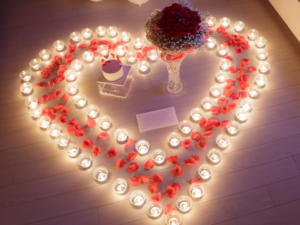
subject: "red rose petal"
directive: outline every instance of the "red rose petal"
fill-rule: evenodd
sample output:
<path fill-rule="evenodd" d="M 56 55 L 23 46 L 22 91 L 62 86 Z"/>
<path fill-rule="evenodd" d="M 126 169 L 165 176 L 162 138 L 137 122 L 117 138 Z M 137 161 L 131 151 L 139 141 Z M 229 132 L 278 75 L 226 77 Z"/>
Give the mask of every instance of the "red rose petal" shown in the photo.
<path fill-rule="evenodd" d="M 230 91 L 224 91 L 223 94 L 225 97 L 230 97 L 233 93 Z"/>
<path fill-rule="evenodd" d="M 198 178 L 194 178 L 191 180 L 191 184 L 197 182 L 197 183 L 201 183 L 201 180 L 197 179 Z"/>
<path fill-rule="evenodd" d="M 68 125 L 76 125 L 77 123 L 76 119 L 74 117 L 72 120 L 71 118 L 68 122 Z"/>
<path fill-rule="evenodd" d="M 225 85 L 223 89 L 225 90 L 223 91 L 230 91 L 234 89 L 234 87 L 230 85 Z"/>
<path fill-rule="evenodd" d="M 95 146 L 94 144 L 92 152 L 94 156 L 96 156 L 100 155 L 101 151 L 101 148 L 99 146 Z"/>
<path fill-rule="evenodd" d="M 93 144 L 93 141 L 89 139 L 83 139 L 82 146 L 84 149 L 88 149 L 92 148 Z"/>
<path fill-rule="evenodd" d="M 65 129 L 66 132 L 71 135 L 75 133 L 76 129 L 74 125 L 68 125 Z"/>
<path fill-rule="evenodd" d="M 75 136 L 78 137 L 83 137 L 85 134 L 84 130 L 81 128 L 80 129 L 76 129 L 75 132 Z"/>
<path fill-rule="evenodd" d="M 77 47 L 80 49 L 84 49 L 86 46 L 86 44 L 81 44 Z"/>
<path fill-rule="evenodd" d="M 166 216 L 169 212 L 177 210 L 172 206 L 173 205 L 167 204 L 164 209 L 164 213 Z"/>
<path fill-rule="evenodd" d="M 219 122 L 217 118 L 216 117 L 212 117 L 208 119 L 208 122 L 212 124 L 216 124 L 215 123 Z"/>
<path fill-rule="evenodd" d="M 88 128 L 91 128 L 95 126 L 96 125 L 96 121 L 92 119 L 88 118 L 87 120 L 87 124 L 86 124 Z"/>
<path fill-rule="evenodd" d="M 217 101 L 218 104 L 222 105 L 226 104 L 226 98 L 222 97 L 220 97 Z"/>
<path fill-rule="evenodd" d="M 231 66 L 230 65 L 229 70 L 231 73 L 236 73 L 237 71 L 237 67 L 233 66 Z"/>
<path fill-rule="evenodd" d="M 175 188 L 170 186 L 171 185 L 169 185 L 166 190 L 165 193 L 165 195 L 169 198 L 174 198 L 176 194 L 177 193 Z"/>
<path fill-rule="evenodd" d="M 205 137 L 207 139 L 211 137 L 212 133 L 213 132 L 207 131 L 209 132 L 202 133 L 202 137 Z"/>
<path fill-rule="evenodd" d="M 171 172 L 174 177 L 180 177 L 183 173 L 183 169 L 177 165 L 172 169 L 172 172 Z"/>
<path fill-rule="evenodd" d="M 229 36 L 228 32 L 223 32 L 222 35 L 223 38 L 228 38 Z"/>
<path fill-rule="evenodd" d="M 45 87 L 46 85 L 46 83 L 44 82 L 40 82 L 36 84 L 36 86 L 41 87 Z"/>
<path fill-rule="evenodd" d="M 206 145 L 207 145 L 206 141 L 200 140 L 201 141 L 197 142 L 198 147 L 202 149 L 206 149 Z"/>
<path fill-rule="evenodd" d="M 246 72 L 246 70 L 244 69 L 240 69 L 237 71 L 238 75 L 244 75 Z"/>
<path fill-rule="evenodd" d="M 222 114 L 226 114 L 230 113 L 230 107 L 223 105 L 220 110 Z"/>
<path fill-rule="evenodd" d="M 194 165 L 196 163 L 194 159 L 190 158 L 186 160 L 184 160 L 184 165 Z"/>
<path fill-rule="evenodd" d="M 69 109 L 65 107 L 62 107 L 59 112 L 60 115 L 63 116 L 67 116 L 69 113 Z"/>
<path fill-rule="evenodd" d="M 67 58 L 65 61 L 67 65 L 71 65 L 71 64 L 74 59 L 72 58 Z"/>
<path fill-rule="evenodd" d="M 135 139 L 127 139 L 125 142 L 124 147 L 126 148 L 132 145 L 132 143 L 133 145 L 135 141 L 133 140 Z"/>
<path fill-rule="evenodd" d="M 178 161 L 178 156 L 177 155 L 174 155 L 167 157 L 167 161 L 171 163 L 176 165 Z"/>
<path fill-rule="evenodd" d="M 129 173 L 136 172 L 139 168 L 139 166 L 137 162 L 130 162 L 128 166 L 127 172 Z"/>
<path fill-rule="evenodd" d="M 243 75 L 243 81 L 248 82 L 250 80 L 250 76 L 248 75 Z"/>
<path fill-rule="evenodd" d="M 229 107 L 231 108 L 229 109 L 235 109 L 236 107 L 236 103 L 234 101 L 230 101 L 227 105 Z"/>
<path fill-rule="evenodd" d="M 62 99 L 67 101 L 70 97 L 70 94 L 69 93 L 65 93 L 62 98 Z"/>
<path fill-rule="evenodd" d="M 146 176 L 140 176 L 140 183 L 142 184 L 146 184 L 150 179 L 150 177 Z"/>
<path fill-rule="evenodd" d="M 55 116 L 55 114 L 51 114 L 47 115 L 49 116 L 51 121 L 54 120 Z"/>
<path fill-rule="evenodd" d="M 163 178 L 156 173 L 155 173 L 150 177 L 152 178 L 150 178 L 153 183 L 161 183 L 163 180 Z"/>
<path fill-rule="evenodd" d="M 236 54 L 241 54 L 243 51 L 244 50 L 240 47 L 236 47 L 234 51 Z"/>
<path fill-rule="evenodd" d="M 213 106 L 210 111 L 211 111 L 213 115 L 217 115 L 220 114 L 220 110 L 218 106 Z"/>
<path fill-rule="evenodd" d="M 123 159 L 119 158 L 116 163 L 116 168 L 119 169 L 124 168 L 126 164 L 126 161 Z"/>
<path fill-rule="evenodd" d="M 222 121 L 221 125 L 222 127 L 226 127 L 227 125 L 230 121 L 229 120 L 226 120 Z"/>
<path fill-rule="evenodd" d="M 206 123 L 204 127 L 202 128 L 206 131 L 209 131 L 213 129 L 213 125 L 210 123 Z"/>
<path fill-rule="evenodd" d="M 190 136 L 192 140 L 199 141 L 201 137 L 201 134 L 199 132 L 195 131 L 193 131 Z"/>
<path fill-rule="evenodd" d="M 154 194 L 151 198 L 150 200 L 152 201 L 156 201 L 161 202 L 162 198 L 161 197 L 161 193 L 156 193 L 158 194 Z"/>
<path fill-rule="evenodd" d="M 187 148 L 191 146 L 193 142 L 189 139 L 186 139 L 182 141 L 182 146 L 185 148 Z"/>
<path fill-rule="evenodd" d="M 207 119 L 203 117 L 203 118 L 200 119 L 199 122 L 200 127 L 204 127 L 207 122 Z"/>
<path fill-rule="evenodd" d="M 152 195 L 153 194 L 157 191 L 157 190 L 159 187 L 159 183 L 153 183 L 148 185 L 148 189 Z"/>
<path fill-rule="evenodd" d="M 57 118 L 57 122 L 62 124 L 65 123 L 66 123 L 67 119 L 65 116 L 58 116 Z"/>
<path fill-rule="evenodd" d="M 117 151 L 116 151 L 115 147 L 112 147 L 112 148 L 108 150 L 106 154 L 108 158 L 113 158 L 117 155 Z"/>
<path fill-rule="evenodd" d="M 257 70 L 257 68 L 253 66 L 248 67 L 248 70 L 247 71 L 251 73 L 252 72 L 258 71 Z"/>
<path fill-rule="evenodd" d="M 232 99 L 234 100 L 238 100 L 240 97 L 239 93 L 233 93 L 231 96 Z"/>
<path fill-rule="evenodd" d="M 249 93 L 247 92 L 240 92 L 240 97 L 243 98 L 247 98 L 249 95 Z"/>
<path fill-rule="evenodd" d="M 139 186 L 140 184 L 140 177 L 137 175 L 136 175 L 132 177 L 128 182 L 130 185 L 135 186 Z M 126 165 L 126 162 L 125 163 Z"/>
<path fill-rule="evenodd" d="M 130 153 L 128 153 L 127 157 L 127 161 L 131 161 L 137 157 L 138 153 L 132 152 Z"/>
<path fill-rule="evenodd" d="M 226 31 L 226 28 L 223 26 L 221 26 L 217 28 L 217 32 L 220 33 L 222 33 Z"/>
<path fill-rule="evenodd" d="M 100 139 L 104 139 L 105 138 L 109 136 L 107 135 L 109 135 L 107 131 L 102 131 L 104 132 L 100 132 L 98 135 L 99 140 Z"/>
<path fill-rule="evenodd" d="M 200 161 L 200 157 L 196 155 L 191 156 L 189 157 L 192 158 L 195 162 L 199 162 Z"/>
<path fill-rule="evenodd" d="M 233 86 L 235 83 L 235 81 L 231 79 L 227 79 L 226 81 L 227 85 L 229 85 Z"/>
<path fill-rule="evenodd" d="M 63 56 L 65 57 L 63 58 L 67 59 L 71 59 L 73 56 L 73 54 L 67 54 Z"/>
<path fill-rule="evenodd" d="M 144 165 L 144 167 L 146 170 L 150 170 L 154 167 L 155 163 L 152 159 L 149 159 L 149 161 L 148 159 Z"/>

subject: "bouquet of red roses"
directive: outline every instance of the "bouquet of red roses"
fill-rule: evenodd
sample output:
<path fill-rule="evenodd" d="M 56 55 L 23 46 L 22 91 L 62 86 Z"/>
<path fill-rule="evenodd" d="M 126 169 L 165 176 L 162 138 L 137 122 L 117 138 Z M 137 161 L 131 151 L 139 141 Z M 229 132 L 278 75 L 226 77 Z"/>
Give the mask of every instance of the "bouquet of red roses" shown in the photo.
<path fill-rule="evenodd" d="M 178 3 L 174 3 L 166 7 L 162 10 L 156 9 L 150 16 L 145 25 L 146 36 L 148 40 L 154 44 L 156 48 L 164 52 L 175 53 L 182 52 L 186 53 L 191 51 L 202 50 L 206 43 L 206 39 L 209 33 L 209 27 L 206 21 L 210 15 L 207 11 L 204 17 L 201 12 L 197 10 L 192 10 L 191 5 L 184 0 L 178 0 Z"/>

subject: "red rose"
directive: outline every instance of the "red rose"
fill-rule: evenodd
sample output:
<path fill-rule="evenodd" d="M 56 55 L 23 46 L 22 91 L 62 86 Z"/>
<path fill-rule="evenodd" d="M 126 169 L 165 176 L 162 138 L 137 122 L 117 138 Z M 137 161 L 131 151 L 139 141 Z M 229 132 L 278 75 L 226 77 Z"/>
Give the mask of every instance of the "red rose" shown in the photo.
<path fill-rule="evenodd" d="M 193 21 L 199 24 L 200 22 L 201 24 L 201 19 L 199 15 L 198 14 L 193 17 Z"/>
<path fill-rule="evenodd" d="M 190 25 L 190 22 L 188 18 L 183 18 L 182 21 L 183 26 L 187 26 L 186 27 Z"/>
<path fill-rule="evenodd" d="M 176 39 L 180 38 L 181 34 L 181 31 L 174 29 L 171 34 L 170 37 Z"/>
<path fill-rule="evenodd" d="M 159 19 L 157 23 L 157 25 L 160 29 L 164 27 L 165 23 L 166 22 L 164 17 L 163 17 Z"/>
<path fill-rule="evenodd" d="M 182 10 L 182 6 L 176 3 L 173 3 L 171 7 L 172 9 L 172 11 L 179 12 Z"/>
<path fill-rule="evenodd" d="M 175 29 L 181 32 L 183 27 L 182 23 L 178 22 L 175 24 L 174 30 Z"/>
<path fill-rule="evenodd" d="M 186 35 L 189 33 L 189 27 L 183 27 L 182 30 L 183 34 Z"/>
<path fill-rule="evenodd" d="M 170 36 L 172 31 L 173 30 L 169 27 L 165 27 L 164 29 L 163 27 L 163 35 L 166 37 Z"/>
<path fill-rule="evenodd" d="M 191 26 L 190 25 L 189 30 L 190 35 L 191 35 L 195 36 L 197 33 L 197 28 Z"/>
<path fill-rule="evenodd" d="M 187 7 L 182 7 L 182 13 L 191 13 L 191 10 Z"/>

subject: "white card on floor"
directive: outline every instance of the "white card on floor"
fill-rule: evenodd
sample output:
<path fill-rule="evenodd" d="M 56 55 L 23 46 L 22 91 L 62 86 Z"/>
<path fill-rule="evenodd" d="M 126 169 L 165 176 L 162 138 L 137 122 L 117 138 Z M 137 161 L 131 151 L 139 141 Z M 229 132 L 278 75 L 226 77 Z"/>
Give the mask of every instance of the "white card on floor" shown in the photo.
<path fill-rule="evenodd" d="M 169 126 L 178 124 L 178 121 L 176 113 L 174 107 L 170 107 L 170 108 L 163 109 L 136 115 L 139 128 L 139 131 L 142 132 L 161 128 Z"/>

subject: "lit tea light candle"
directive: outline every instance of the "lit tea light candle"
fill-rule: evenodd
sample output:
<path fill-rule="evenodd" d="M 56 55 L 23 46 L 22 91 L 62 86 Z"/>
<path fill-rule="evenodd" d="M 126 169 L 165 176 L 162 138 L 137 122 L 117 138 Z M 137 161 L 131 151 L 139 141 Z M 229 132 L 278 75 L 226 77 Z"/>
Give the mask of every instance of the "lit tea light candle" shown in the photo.
<path fill-rule="evenodd" d="M 193 108 L 190 112 L 191 117 L 193 121 L 197 122 L 202 118 L 204 113 L 203 110 L 202 110 L 198 107 L 194 107 L 196 108 Z"/>
<path fill-rule="evenodd" d="M 215 75 L 217 82 L 222 83 L 224 83 L 225 82 L 227 77 L 227 73 L 226 72 L 222 70 L 218 70 Z"/>
<path fill-rule="evenodd" d="M 78 90 L 76 82 L 72 82 L 72 83 L 67 84 L 65 88 L 66 91 L 71 95 L 75 95 L 76 94 Z"/>
<path fill-rule="evenodd" d="M 220 67 L 224 70 L 228 70 L 231 65 L 231 61 L 229 59 L 223 58 L 221 58 L 219 63 Z"/>
<path fill-rule="evenodd" d="M 137 38 L 133 40 L 133 45 L 134 43 L 135 48 L 139 49 L 142 48 L 144 41 L 142 38 Z"/>
<path fill-rule="evenodd" d="M 106 27 L 102 26 L 98 26 L 96 29 L 96 34 L 97 32 L 98 36 L 104 36 L 106 32 Z"/>
<path fill-rule="evenodd" d="M 138 67 L 141 72 L 146 72 L 148 70 L 149 66 L 149 62 L 148 62 L 144 60 L 143 61 L 139 61 L 137 64 Z"/>
<path fill-rule="evenodd" d="M 250 99 L 244 99 L 241 101 L 241 105 L 242 109 L 248 112 L 250 112 L 253 107 L 254 104 L 252 100 Z"/>
<path fill-rule="evenodd" d="M 82 68 L 82 61 L 78 59 L 76 59 L 71 62 L 71 67 L 76 71 L 80 71 Z"/>
<path fill-rule="evenodd" d="M 136 206 L 140 206 L 144 204 L 145 200 L 145 193 L 143 191 L 139 190 L 136 190 L 132 192 L 130 196 L 130 201 L 132 204 L 132 205 Z"/>
<path fill-rule="evenodd" d="M 241 109 L 236 112 L 236 116 L 238 120 L 238 121 L 243 122 L 245 122 L 248 118 L 248 114 L 245 110 Z"/>
<path fill-rule="evenodd" d="M 191 184 L 189 188 L 189 194 L 194 198 L 201 198 L 204 194 L 204 189 L 201 184 L 200 182 L 195 182 Z"/>
<path fill-rule="evenodd" d="M 257 38 L 255 42 L 256 46 L 260 48 L 265 47 L 265 45 L 267 41 L 264 37 L 260 37 L 258 38 Z"/>
<path fill-rule="evenodd" d="M 123 32 L 121 33 L 122 37 L 122 41 L 124 42 L 128 42 L 130 38 L 130 33 L 128 32 Z"/>
<path fill-rule="evenodd" d="M 31 93 L 33 89 L 32 86 L 32 84 L 28 82 L 25 82 L 21 84 L 20 89 L 23 94 L 27 95 Z"/>
<path fill-rule="evenodd" d="M 40 69 L 41 65 L 40 60 L 38 59 L 32 59 L 29 64 L 30 65 L 32 69 L 36 71 Z"/>
<path fill-rule="evenodd" d="M 182 133 L 187 134 L 188 134 L 192 131 L 193 127 L 193 123 L 192 122 L 187 120 L 184 120 L 179 123 L 179 127 Z"/>
<path fill-rule="evenodd" d="M 71 69 L 69 69 L 64 72 L 64 76 L 65 76 L 67 81 L 70 82 L 75 81 L 76 79 L 76 74 L 75 70 Z"/>
<path fill-rule="evenodd" d="M 220 44 L 218 47 L 218 49 L 219 55 L 223 56 L 227 54 L 228 50 L 228 45 L 226 44 Z"/>
<path fill-rule="evenodd" d="M 91 51 L 85 51 L 82 55 L 83 59 L 87 62 L 89 62 L 93 61 L 94 55 L 95 54 Z"/>
<path fill-rule="evenodd" d="M 214 85 L 210 87 L 210 91 L 212 96 L 215 97 L 219 97 L 221 95 L 222 91 L 222 87 L 218 85 Z"/>
<path fill-rule="evenodd" d="M 140 140 L 136 142 L 135 147 L 136 151 L 141 155 L 143 155 L 147 154 L 150 148 L 150 145 L 148 141 L 144 140 Z"/>
<path fill-rule="evenodd" d="M 215 164 L 219 163 L 222 157 L 222 152 L 218 149 L 214 148 L 210 150 L 207 155 L 209 160 L 214 164 Z"/>
<path fill-rule="evenodd" d="M 56 135 L 57 133 L 59 134 L 55 137 L 55 139 L 56 143 L 61 147 L 66 147 L 68 145 L 69 141 L 69 136 L 66 134 L 60 133 L 60 132 L 58 133 L 57 130 L 58 129 L 54 130 Z"/>
<path fill-rule="evenodd" d="M 127 140 L 128 136 L 128 132 L 127 130 L 123 128 L 121 128 L 117 129 L 114 133 L 114 136 L 118 142 L 125 142 Z"/>
<path fill-rule="evenodd" d="M 33 96 L 29 96 L 25 101 L 25 105 L 29 108 L 32 109 L 36 109 L 38 106 L 38 101 L 37 97 Z"/>
<path fill-rule="evenodd" d="M 49 116 L 44 116 L 40 117 L 37 121 L 38 126 L 43 129 L 47 129 L 50 124 L 50 120 L 51 121 Z"/>
<path fill-rule="evenodd" d="M 113 26 L 109 26 L 111 27 L 108 27 L 107 32 L 110 37 L 115 37 L 117 34 L 117 28 Z"/>
<path fill-rule="evenodd" d="M 27 70 L 22 70 L 24 71 L 20 72 L 19 76 L 23 81 L 27 82 L 31 80 L 31 72 Z"/>
<path fill-rule="evenodd" d="M 113 187 L 114 192 L 117 194 L 124 194 L 127 188 L 127 184 L 126 180 L 122 179 L 123 178 L 119 178 L 115 180 L 112 185 Z"/>
<path fill-rule="evenodd" d="M 80 40 L 80 32 L 75 31 L 71 33 L 70 36 L 71 40 L 74 42 L 79 42 Z"/>
<path fill-rule="evenodd" d="M 136 61 L 137 55 L 135 52 L 130 51 L 126 53 L 126 56 L 125 56 L 128 62 L 132 63 Z"/>
<path fill-rule="evenodd" d="M 255 40 L 259 33 L 256 29 L 250 29 L 248 32 L 248 38 L 251 40 Z"/>
<path fill-rule="evenodd" d="M 151 201 L 147 206 L 146 210 L 149 216 L 153 218 L 156 218 L 160 216 L 163 210 L 162 209 L 161 203 L 158 201 Z"/>
<path fill-rule="evenodd" d="M 250 87 L 249 90 L 249 96 L 252 98 L 256 98 L 259 94 L 259 87 L 255 85 L 255 86 Z"/>
<path fill-rule="evenodd" d="M 178 209 L 182 212 L 186 212 L 190 210 L 192 207 L 192 199 L 188 196 L 182 195 L 184 196 L 179 197 L 176 202 L 176 205 Z"/>
<path fill-rule="evenodd" d="M 109 52 L 109 47 L 107 45 L 103 44 L 103 45 L 98 46 L 97 51 L 103 56 L 107 56 Z"/>
<path fill-rule="evenodd" d="M 225 134 L 219 134 L 216 138 L 216 142 L 219 147 L 220 148 L 224 149 L 228 147 L 230 142 L 230 140 L 229 136 L 228 136 Z"/>
<path fill-rule="evenodd" d="M 210 48 L 214 48 L 214 47 L 216 43 L 216 39 L 212 37 L 209 37 L 207 40 L 207 47 Z"/>
<path fill-rule="evenodd" d="M 240 123 L 236 121 L 231 121 L 229 122 L 228 122 L 227 126 L 227 130 L 229 134 L 234 135 L 236 135 L 239 131 L 240 127 Z"/>
<path fill-rule="evenodd" d="M 55 41 L 53 45 L 57 51 L 61 51 L 64 50 L 65 46 L 64 45 L 64 41 L 60 40 L 56 40 L 58 41 Z"/>
<path fill-rule="evenodd" d="M 88 39 L 92 37 L 92 30 L 90 28 L 86 28 L 81 31 L 82 36 L 86 39 Z"/>
<path fill-rule="evenodd" d="M 260 72 L 265 73 L 269 71 L 271 67 L 271 65 L 267 62 L 260 62 L 259 65 Z"/>
<path fill-rule="evenodd" d="M 167 138 L 169 144 L 173 147 L 175 147 L 179 145 L 181 141 L 181 135 L 177 132 L 173 132 L 169 134 Z"/>
<path fill-rule="evenodd" d="M 110 128 L 111 124 L 111 118 L 109 116 L 105 115 L 103 116 L 102 116 L 99 118 L 97 120 L 98 125 L 104 130 L 106 130 Z"/>
<path fill-rule="evenodd" d="M 98 166 L 100 167 L 95 168 L 93 172 L 94 179 L 99 182 L 104 182 L 106 181 L 108 176 L 108 172 L 107 168 L 103 166 Z"/>
<path fill-rule="evenodd" d="M 126 51 L 126 49 L 125 45 L 117 45 L 115 48 L 115 52 L 116 52 L 119 57 L 120 55 L 120 57 L 125 55 Z"/>
<path fill-rule="evenodd" d="M 44 49 L 40 51 L 39 54 L 40 58 L 45 61 L 49 60 L 51 55 L 50 54 L 50 50 L 46 49 Z"/>
<path fill-rule="evenodd" d="M 87 102 L 86 96 L 82 94 L 79 94 L 74 97 L 74 101 L 77 106 L 81 108 L 85 106 Z"/>
<path fill-rule="evenodd" d="M 181 214 L 178 212 L 174 210 L 169 212 L 165 215 L 165 223 L 168 225 L 180 225 L 181 223 Z"/>
<path fill-rule="evenodd" d="M 212 107 L 214 103 L 214 100 L 212 98 L 206 97 L 202 99 L 201 102 L 202 107 L 206 110 L 209 111 Z"/>
<path fill-rule="evenodd" d="M 72 142 L 68 145 L 68 149 L 67 147 L 66 151 L 69 157 L 73 158 L 77 156 L 79 153 L 79 148 L 77 143 L 73 142 Z"/>
<path fill-rule="evenodd" d="M 92 164 L 92 158 L 90 154 L 86 152 L 85 153 L 81 153 L 77 158 L 77 161 L 78 165 L 84 169 L 85 169 L 89 168 Z"/>
<path fill-rule="evenodd" d="M 34 109 L 30 109 L 29 112 L 30 116 L 34 119 L 36 119 L 40 117 L 42 110 L 41 108 L 36 108 Z"/>
<path fill-rule="evenodd" d="M 220 21 L 221 25 L 225 27 L 226 29 L 230 24 L 230 19 L 226 17 L 224 17 L 220 19 Z"/>
<path fill-rule="evenodd" d="M 244 24 L 245 26 L 244 22 L 240 21 L 238 21 L 234 23 L 234 26 L 236 31 L 242 31 L 244 28 Z"/>
<path fill-rule="evenodd" d="M 213 170 L 212 171 L 212 167 L 207 164 L 203 164 L 199 166 L 198 171 L 199 176 L 200 174 L 201 179 L 206 180 L 210 178 L 212 174 Z"/>
<path fill-rule="evenodd" d="M 267 77 L 265 75 L 259 74 L 255 77 L 256 84 L 260 87 L 264 87 L 267 81 Z"/>
<path fill-rule="evenodd" d="M 263 60 L 265 60 L 266 59 L 268 55 L 268 51 L 265 49 L 258 49 L 257 51 L 257 55 L 258 59 Z"/>
<path fill-rule="evenodd" d="M 216 19 L 215 17 L 211 17 L 208 21 L 208 25 L 211 27 L 213 27 L 215 25 Z"/>
<path fill-rule="evenodd" d="M 54 138 L 58 137 L 60 134 L 61 129 L 59 125 L 55 124 L 53 124 L 49 126 L 47 130 L 48 130 L 49 135 Z"/>
<path fill-rule="evenodd" d="M 151 50 L 147 51 L 147 55 L 149 59 L 153 61 L 156 60 L 157 56 L 156 51 L 155 49 L 149 49 Z"/>
<path fill-rule="evenodd" d="M 87 116 L 93 119 L 97 117 L 99 112 L 99 109 L 97 105 L 89 105 L 86 109 Z"/>
<path fill-rule="evenodd" d="M 152 160 L 154 161 L 156 165 L 160 165 L 164 163 L 166 156 L 166 155 L 165 151 L 164 151 L 160 149 L 156 149 L 151 155 Z"/>

